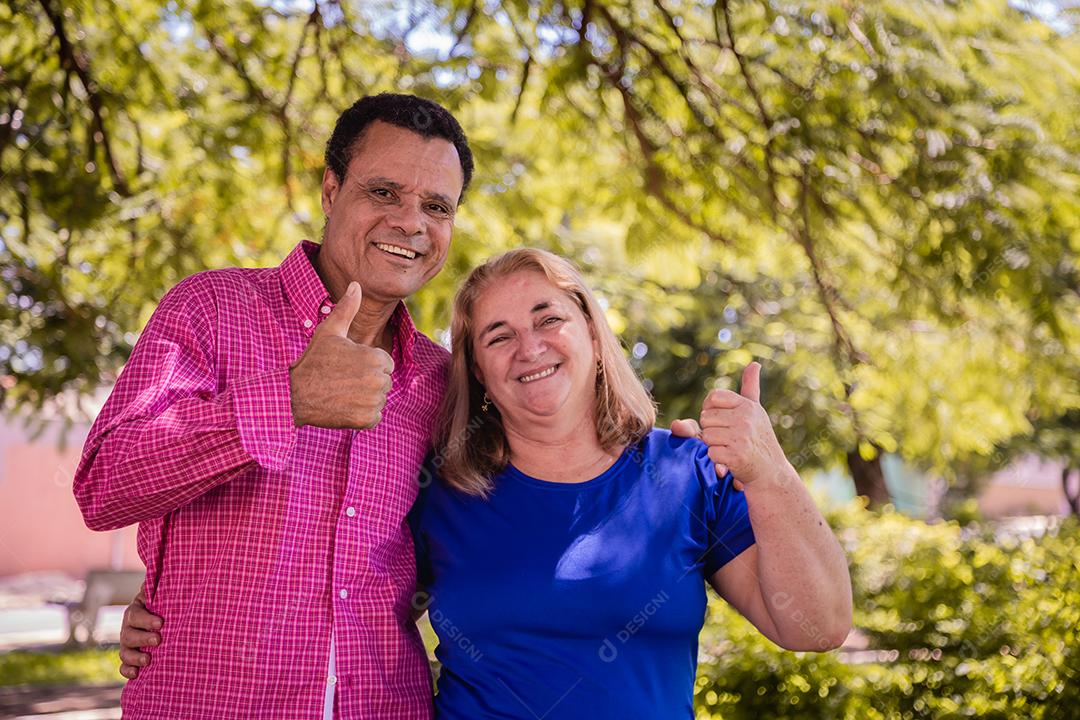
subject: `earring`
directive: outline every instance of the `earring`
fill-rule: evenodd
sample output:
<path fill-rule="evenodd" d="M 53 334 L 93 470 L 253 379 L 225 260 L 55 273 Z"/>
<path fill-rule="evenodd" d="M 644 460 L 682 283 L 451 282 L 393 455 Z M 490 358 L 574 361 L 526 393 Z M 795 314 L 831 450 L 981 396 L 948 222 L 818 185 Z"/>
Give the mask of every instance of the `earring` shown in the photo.
<path fill-rule="evenodd" d="M 485 390 L 483 400 L 481 407 L 481 411 L 488 414 L 491 401 Z"/>

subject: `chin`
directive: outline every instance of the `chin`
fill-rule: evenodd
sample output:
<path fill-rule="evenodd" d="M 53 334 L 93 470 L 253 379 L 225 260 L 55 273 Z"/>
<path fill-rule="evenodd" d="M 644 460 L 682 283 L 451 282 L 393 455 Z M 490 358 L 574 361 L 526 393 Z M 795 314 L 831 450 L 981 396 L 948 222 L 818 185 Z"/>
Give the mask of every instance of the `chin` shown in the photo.
<path fill-rule="evenodd" d="M 534 416 L 545 418 L 553 417 L 558 415 L 566 410 L 566 398 L 558 399 L 553 398 L 548 400 L 536 401 L 524 404 L 524 410 L 528 413 Z"/>
<path fill-rule="evenodd" d="M 404 282 L 400 283 L 390 282 L 374 283 L 366 285 L 361 281 L 361 287 L 365 297 L 370 295 L 373 298 L 384 299 L 389 301 L 396 300 L 406 300 L 423 286 L 425 282 Z"/>

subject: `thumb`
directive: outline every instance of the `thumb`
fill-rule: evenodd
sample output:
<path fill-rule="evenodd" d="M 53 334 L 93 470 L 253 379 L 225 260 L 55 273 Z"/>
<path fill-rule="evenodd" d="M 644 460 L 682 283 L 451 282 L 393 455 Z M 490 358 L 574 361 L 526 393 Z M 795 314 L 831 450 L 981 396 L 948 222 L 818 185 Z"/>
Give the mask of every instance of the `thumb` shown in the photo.
<path fill-rule="evenodd" d="M 697 421 L 692 419 L 677 419 L 672 421 L 670 429 L 673 434 L 678 437 L 700 437 L 701 429 Z"/>
<path fill-rule="evenodd" d="M 325 328 L 324 332 L 328 332 L 341 337 L 347 337 L 349 328 L 361 305 L 362 299 L 362 290 L 359 284 L 353 280 L 349 285 L 345 293 L 331 312 L 320 325 L 320 328 Z"/>
<path fill-rule="evenodd" d="M 760 375 L 761 365 L 757 362 L 752 362 L 743 371 L 740 394 L 745 397 L 756 402 L 760 402 Z"/>

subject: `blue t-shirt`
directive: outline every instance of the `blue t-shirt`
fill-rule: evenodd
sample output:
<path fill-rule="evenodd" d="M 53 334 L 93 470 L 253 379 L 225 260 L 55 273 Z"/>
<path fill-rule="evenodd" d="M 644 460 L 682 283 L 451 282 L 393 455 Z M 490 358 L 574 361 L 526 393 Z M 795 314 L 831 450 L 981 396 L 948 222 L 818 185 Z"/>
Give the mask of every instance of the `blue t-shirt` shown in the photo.
<path fill-rule="evenodd" d="M 704 443 L 656 429 L 629 449 L 602 475 L 578 484 L 552 483 L 527 476 L 511 466 L 494 478 L 494 490 L 488 499 L 465 495 L 437 480 L 422 493 L 412 515 L 420 582 L 430 594 L 429 616 L 440 641 L 436 654 L 442 665 L 435 705 L 440 720 L 565 719 L 692 718 L 698 639 L 704 620 L 706 596 L 703 580 L 755 542 L 744 495 L 732 489 L 731 475 L 719 480 Z"/>

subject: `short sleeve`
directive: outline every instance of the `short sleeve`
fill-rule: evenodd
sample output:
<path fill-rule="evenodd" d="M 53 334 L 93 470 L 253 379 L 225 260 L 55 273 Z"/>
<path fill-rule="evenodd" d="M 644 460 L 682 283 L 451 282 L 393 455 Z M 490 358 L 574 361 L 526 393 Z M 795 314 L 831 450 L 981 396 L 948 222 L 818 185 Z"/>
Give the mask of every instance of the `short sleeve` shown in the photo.
<path fill-rule="evenodd" d="M 704 570 L 706 578 L 710 577 L 718 570 L 753 544 L 755 540 L 745 495 L 733 487 L 733 477 L 730 471 L 722 478 L 718 478 L 713 461 L 708 457 L 707 448 L 702 442 L 694 454 L 695 468 L 704 493 L 705 517 L 708 528 L 709 546 L 704 558 Z"/>

